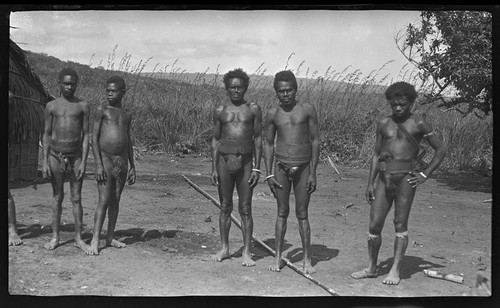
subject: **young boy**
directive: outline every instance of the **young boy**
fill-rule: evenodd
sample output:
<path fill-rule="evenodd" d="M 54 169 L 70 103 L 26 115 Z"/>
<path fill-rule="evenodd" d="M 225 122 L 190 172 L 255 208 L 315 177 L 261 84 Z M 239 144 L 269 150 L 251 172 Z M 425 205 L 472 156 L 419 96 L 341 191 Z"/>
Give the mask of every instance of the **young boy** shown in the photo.
<path fill-rule="evenodd" d="M 106 92 L 108 105 L 104 103 L 96 109 L 94 121 L 92 143 L 96 169 L 95 177 L 98 187 L 99 199 L 95 215 L 93 237 L 90 246 L 86 252 L 89 255 L 99 255 L 99 242 L 101 230 L 107 211 L 108 213 L 108 224 L 106 246 L 122 248 L 127 245 L 113 238 L 118 215 L 120 199 L 126 180 L 130 186 L 135 183 L 136 177 L 133 151 L 130 130 L 132 114 L 122 107 L 122 99 L 126 92 L 125 82 L 121 77 L 113 76 L 107 80 Z M 130 164 L 130 170 L 128 170 L 128 164 Z"/>
<path fill-rule="evenodd" d="M 393 202 L 395 206 L 394 216 L 394 225 L 396 234 L 394 245 L 394 261 L 390 271 L 382 283 L 390 285 L 397 285 L 400 281 L 400 271 L 403 259 L 408 243 L 408 219 L 417 186 L 423 183 L 441 163 L 446 154 L 446 146 L 433 130 L 430 124 L 420 117 L 411 113 L 411 109 L 417 97 L 417 92 L 413 86 L 405 82 L 396 82 L 387 88 L 385 95 L 392 110 L 392 115 L 381 119 L 377 124 L 375 150 L 372 160 L 366 193 L 366 197 L 370 207 L 370 218 L 368 234 L 368 252 L 369 258 L 368 267 L 360 271 L 352 273 L 351 276 L 356 279 L 377 277 L 377 261 L 381 240 L 381 232 L 387 215 Z M 418 145 L 423 137 L 436 151 L 428 167 L 420 172 L 415 171 L 416 167 L 416 158 L 419 151 Z M 379 175 L 376 187 L 374 187 L 375 179 Z M 415 138 L 415 142 L 411 142 L 411 138 Z"/>
<path fill-rule="evenodd" d="M 275 229 L 276 255 L 273 263 L 268 269 L 272 271 L 280 271 L 284 264 L 281 258 L 284 239 L 287 226 L 287 218 L 289 214 L 289 199 L 292 186 L 295 194 L 296 212 L 303 249 L 303 271 L 309 274 L 317 271 L 312 267 L 310 253 L 310 227 L 308 217 L 308 208 L 311 194 L 316 190 L 316 171 L 319 158 L 319 136 L 316 108 L 308 103 L 300 103 L 296 100 L 297 82 L 294 74 L 290 71 L 282 71 L 275 74 L 274 87 L 280 104 L 269 109 L 266 116 L 266 140 L 264 144 L 265 160 L 267 175 L 266 179 L 271 190 L 277 201 L 277 217 Z M 273 161 L 275 157 L 276 165 L 273 173 Z M 273 148 L 276 136 L 276 149 Z"/>
<path fill-rule="evenodd" d="M 81 201 L 81 193 L 89 147 L 89 136 L 88 132 L 89 120 L 89 110 L 88 103 L 75 96 L 78 80 L 78 75 L 73 69 L 65 68 L 59 72 L 58 80 L 60 87 L 61 96 L 55 100 L 48 102 L 45 109 L 45 125 L 43 137 L 43 160 L 42 171 L 43 177 L 51 179 L 54 201 L 52 208 L 52 223 L 53 235 L 51 241 L 44 246 L 50 250 L 54 249 L 59 245 L 60 237 L 60 226 L 64 193 L 64 185 L 65 175 L 69 173 L 71 196 L 75 226 L 75 240 L 78 247 L 85 251 L 87 246 L 81 239 L 83 211 Z"/>
<path fill-rule="evenodd" d="M 235 185 L 238 193 L 238 210 L 242 219 L 242 229 L 244 244 L 242 255 L 242 266 L 255 266 L 250 250 L 253 228 L 253 222 L 251 208 L 253 189 L 257 183 L 260 175 L 259 169 L 262 149 L 261 134 L 261 110 L 259 105 L 245 101 L 244 96 L 249 84 L 249 77 L 242 69 L 236 69 L 225 74 L 223 78 L 230 104 L 222 104 L 215 109 L 214 116 L 214 133 L 212 141 L 212 184 L 219 187 L 219 195 L 221 202 L 221 209 L 219 219 L 219 223 L 222 246 L 221 250 L 211 258 L 219 262 L 229 257 L 229 232 L 231 224 L 231 214 L 233 207 L 233 192 Z M 253 166 L 253 157 L 255 153 L 255 166 Z"/>

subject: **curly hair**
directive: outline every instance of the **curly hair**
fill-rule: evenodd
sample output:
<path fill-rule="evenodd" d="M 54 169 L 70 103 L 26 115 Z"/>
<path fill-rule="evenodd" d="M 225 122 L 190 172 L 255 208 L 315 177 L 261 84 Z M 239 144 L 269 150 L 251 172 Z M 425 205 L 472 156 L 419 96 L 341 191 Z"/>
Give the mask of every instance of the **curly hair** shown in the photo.
<path fill-rule="evenodd" d="M 274 80 L 273 86 L 275 90 L 277 89 L 277 85 L 279 81 L 291 82 L 292 87 L 297 91 L 298 87 L 297 81 L 295 76 L 292 71 L 288 70 L 284 70 L 277 73 L 276 74 Z"/>
<path fill-rule="evenodd" d="M 416 99 L 418 95 L 413 85 L 410 84 L 405 82 L 396 82 L 391 85 L 387 88 L 385 92 L 385 96 L 387 100 L 390 100 L 395 97 L 402 96 L 406 96 L 408 100 L 412 101 L 412 102 Z"/>
<path fill-rule="evenodd" d="M 236 69 L 235 69 L 226 73 L 223 78 L 223 81 L 225 85 L 226 88 L 226 90 L 229 84 L 229 80 L 232 78 L 238 78 L 243 80 L 243 84 L 246 90 L 248 87 L 250 78 L 249 77 L 245 71 L 242 70 L 244 69 L 238 68 Z"/>
<path fill-rule="evenodd" d="M 71 76 L 75 77 L 78 83 L 79 77 L 75 70 L 70 68 L 63 68 L 60 72 L 58 76 L 58 80 L 61 81 L 64 77 L 65 76 Z"/>
<path fill-rule="evenodd" d="M 106 85 L 113 83 L 117 85 L 120 89 L 125 90 L 126 87 L 124 79 L 120 77 L 115 75 L 108 78 L 106 82 Z"/>

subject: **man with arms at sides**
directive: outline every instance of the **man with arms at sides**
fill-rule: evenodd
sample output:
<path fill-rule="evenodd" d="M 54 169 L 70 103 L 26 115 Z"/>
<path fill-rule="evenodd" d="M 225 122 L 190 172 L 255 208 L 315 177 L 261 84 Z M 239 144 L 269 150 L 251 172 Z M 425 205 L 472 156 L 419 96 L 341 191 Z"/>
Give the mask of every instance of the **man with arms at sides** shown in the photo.
<path fill-rule="evenodd" d="M 319 135 L 316 109 L 312 104 L 296 101 L 296 95 L 298 86 L 294 74 L 290 71 L 282 71 L 275 74 L 274 87 L 280 106 L 274 106 L 269 109 L 266 115 L 266 140 L 264 144 L 265 163 L 267 175 L 266 180 L 273 194 L 277 200 L 277 218 L 275 228 L 276 254 L 275 259 L 268 269 L 272 271 L 280 271 L 284 264 L 281 258 L 289 211 L 289 201 L 291 189 L 293 186 L 295 197 L 295 213 L 298 220 L 300 234 L 303 250 L 303 271 L 308 274 L 316 272 L 311 263 L 310 246 L 310 226 L 308 216 L 308 209 L 311 195 L 316 189 L 316 171 L 319 158 Z M 273 174 L 273 159 L 277 160 Z"/>
<path fill-rule="evenodd" d="M 238 195 L 238 209 L 242 222 L 242 231 L 244 243 L 242 254 L 242 266 L 255 266 L 250 249 L 253 230 L 253 222 L 251 205 L 253 190 L 257 183 L 260 175 L 260 164 L 262 153 L 261 127 L 262 123 L 261 109 L 259 105 L 247 102 L 244 97 L 249 85 L 249 76 L 241 69 L 236 69 L 226 73 L 223 79 L 230 103 L 217 106 L 214 112 L 214 132 L 212 142 L 212 184 L 218 186 L 219 196 L 221 203 L 221 209 L 219 219 L 219 224 L 222 246 L 221 251 L 212 256 L 212 260 L 221 261 L 229 257 L 229 233 L 231 225 L 231 213 L 233 209 L 233 192 L 235 185 Z"/>
<path fill-rule="evenodd" d="M 136 176 L 132 140 L 130 132 L 132 113 L 122 107 L 122 99 L 126 92 L 125 80 L 118 76 L 112 76 L 107 80 L 106 85 L 107 102 L 100 105 L 95 112 L 92 141 L 96 169 L 95 178 L 97 182 L 99 198 L 95 214 L 93 236 L 90 246 L 86 253 L 90 255 L 98 255 L 100 235 L 106 214 L 108 212 L 108 223 L 106 245 L 117 248 L 124 248 L 126 244 L 113 238 L 119 210 L 120 198 L 126 182 L 130 185 L 135 184 Z"/>
<path fill-rule="evenodd" d="M 422 118 L 411 113 L 411 109 L 417 97 L 417 92 L 413 86 L 405 82 L 396 82 L 387 88 L 385 95 L 392 110 L 392 115 L 381 119 L 377 124 L 375 147 L 371 165 L 366 193 L 366 197 L 370 207 L 370 218 L 368 234 L 368 254 L 369 258 L 368 267 L 362 270 L 352 273 L 351 276 L 356 279 L 377 277 L 377 260 L 382 241 L 381 232 L 387 215 L 393 203 L 395 207 L 394 214 L 395 239 L 394 246 L 394 261 L 390 271 L 383 281 L 384 284 L 397 285 L 400 281 L 400 271 L 403 259 L 408 243 L 408 219 L 417 186 L 423 183 L 441 163 L 446 154 L 446 146 L 433 130 L 431 125 Z M 433 158 L 425 170 L 416 171 L 416 160 L 419 150 L 418 144 L 425 138 L 435 151 Z M 378 174 L 378 179 L 375 187 L 375 179 Z"/>
<path fill-rule="evenodd" d="M 9 237 L 8 242 L 9 246 L 14 246 L 21 245 L 23 242 L 21 238 L 19 237 L 16 224 L 17 223 L 16 218 L 15 204 L 14 199 L 11 193 L 10 186 L 10 181 L 11 175 L 10 177 L 11 171 L 10 160 L 9 158 L 8 169 L 8 229 Z M 13 101 L 13 93 L 9 90 L 9 112 L 16 107 Z M 9 114 L 9 131 L 11 128 L 11 124 L 12 118 Z M 9 138 L 8 146 L 10 146 L 10 133 Z"/>
<path fill-rule="evenodd" d="M 70 190 L 75 224 L 75 241 L 77 246 L 85 251 L 88 246 L 81 239 L 83 212 L 81 201 L 81 191 L 86 168 L 86 164 L 89 148 L 89 107 L 87 102 L 75 96 L 77 85 L 79 78 L 76 72 L 69 68 L 64 68 L 59 73 L 58 80 L 60 87 L 61 96 L 55 100 L 48 102 L 45 109 L 45 125 L 43 137 L 43 160 L 42 171 L 43 177 L 51 179 L 54 201 L 52 208 L 52 223 L 53 235 L 51 241 L 44 246 L 50 250 L 54 249 L 59 245 L 60 237 L 60 228 L 62 209 L 62 204 L 64 197 L 64 183 L 66 174 L 69 173 Z"/>

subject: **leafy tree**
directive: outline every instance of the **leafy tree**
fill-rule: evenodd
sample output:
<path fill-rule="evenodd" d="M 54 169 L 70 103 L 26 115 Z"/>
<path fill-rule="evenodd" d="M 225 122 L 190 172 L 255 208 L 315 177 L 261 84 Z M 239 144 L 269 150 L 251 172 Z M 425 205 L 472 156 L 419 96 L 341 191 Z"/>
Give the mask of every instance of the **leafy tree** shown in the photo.
<path fill-rule="evenodd" d="M 395 39 L 399 50 L 405 57 L 419 69 L 419 78 L 424 82 L 428 80 L 432 81 L 431 89 L 424 96 L 424 104 L 439 102 L 438 107 L 457 111 L 464 115 L 474 112 L 479 118 L 489 114 L 492 109 L 492 13 L 485 11 L 422 11 L 420 15 L 421 19 L 419 25 L 409 24 L 405 32 L 401 31 L 397 34 Z"/>

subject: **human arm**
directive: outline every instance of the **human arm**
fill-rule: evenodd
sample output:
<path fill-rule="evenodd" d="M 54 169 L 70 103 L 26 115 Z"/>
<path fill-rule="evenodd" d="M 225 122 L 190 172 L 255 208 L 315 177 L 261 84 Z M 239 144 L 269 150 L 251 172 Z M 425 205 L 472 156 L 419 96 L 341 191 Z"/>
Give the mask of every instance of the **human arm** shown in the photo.
<path fill-rule="evenodd" d="M 310 165 L 310 174 L 308 179 L 306 188 L 308 193 L 311 194 L 317 189 L 316 171 L 319 159 L 319 134 L 318 125 L 317 114 L 316 110 L 313 105 L 307 105 L 308 115 L 308 121 L 310 140 L 312 147 L 312 157 Z"/>
<path fill-rule="evenodd" d="M 132 115 L 130 115 L 130 117 L 128 121 L 127 129 L 128 143 L 128 156 L 130 167 L 127 179 L 128 185 L 132 185 L 135 183 L 136 179 L 135 161 L 133 148 L 134 142 L 132 141 L 134 141 L 131 135 L 131 129 Z"/>
<path fill-rule="evenodd" d="M 104 169 L 102 159 L 99 141 L 104 112 L 104 108 L 101 106 L 99 106 L 96 111 L 94 116 L 94 120 L 92 138 L 92 147 L 95 163 L 95 178 L 99 184 L 106 182 L 106 173 Z"/>
<path fill-rule="evenodd" d="M 272 107 L 268 111 L 266 115 L 266 139 L 263 143 L 264 157 L 265 166 L 266 170 L 266 180 L 275 198 L 276 198 L 276 187 L 282 187 L 282 185 L 275 180 L 273 173 L 274 147 L 274 141 L 276 133 L 276 129 L 274 123 L 274 117 L 276 113 L 276 108 Z"/>
<path fill-rule="evenodd" d="M 78 169 L 77 178 L 77 180 L 80 180 L 85 175 L 87 159 L 88 158 L 89 146 L 89 107 L 87 102 L 82 102 L 83 114 L 83 118 L 82 133 L 83 137 L 82 142 L 82 152 L 81 163 Z"/>
<path fill-rule="evenodd" d="M 220 115 L 224 106 L 219 106 L 214 110 L 213 119 L 213 136 L 211 144 L 212 166 L 212 173 L 211 180 L 213 185 L 218 186 L 220 185 L 219 181 L 218 168 L 219 155 L 220 155 L 219 149 L 221 134 L 221 127 L 222 127 L 220 119 Z"/>
<path fill-rule="evenodd" d="M 254 114 L 254 121 L 253 126 L 254 130 L 253 134 L 254 142 L 255 164 L 252 168 L 256 170 L 260 170 L 261 159 L 262 155 L 262 115 L 260 106 L 256 104 L 252 104 L 251 107 L 252 111 Z M 250 178 L 248 181 L 249 184 L 252 188 L 256 186 L 258 182 L 260 176 L 260 172 L 252 170 Z"/>
<path fill-rule="evenodd" d="M 53 117 L 52 112 L 53 104 L 52 102 L 48 102 L 45 109 L 44 116 L 44 131 L 42 141 L 43 149 L 43 153 L 42 174 L 43 178 L 50 178 L 51 174 L 49 160 L 50 147 L 50 143 L 52 135 L 52 125 Z"/>
<path fill-rule="evenodd" d="M 411 172 L 412 177 L 408 179 L 409 184 L 415 187 L 420 184 L 424 183 L 427 179 L 439 166 L 445 157 L 447 152 L 447 146 L 437 135 L 433 130 L 431 125 L 423 120 L 418 123 L 419 129 L 424 133 L 424 138 L 435 151 L 432 159 L 427 168 L 420 173 Z"/>
<path fill-rule="evenodd" d="M 382 123 L 378 121 L 376 129 L 376 137 L 374 149 L 374 154 L 372 155 L 367 187 L 365 195 L 367 200 L 370 205 L 375 199 L 374 189 L 375 179 L 379 172 L 380 171 L 379 166 L 379 156 L 381 151 L 382 145 L 382 139 L 383 139 L 381 131 Z"/>

